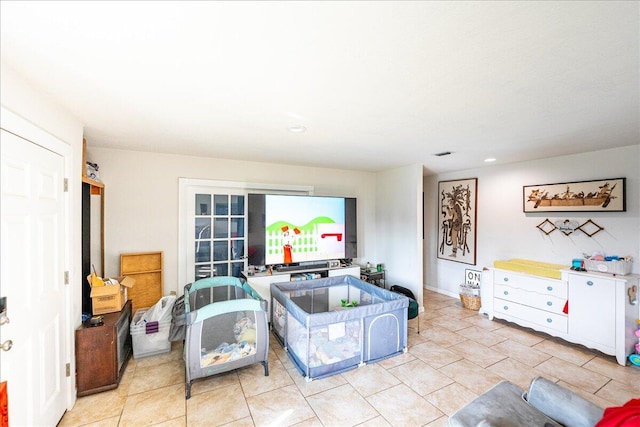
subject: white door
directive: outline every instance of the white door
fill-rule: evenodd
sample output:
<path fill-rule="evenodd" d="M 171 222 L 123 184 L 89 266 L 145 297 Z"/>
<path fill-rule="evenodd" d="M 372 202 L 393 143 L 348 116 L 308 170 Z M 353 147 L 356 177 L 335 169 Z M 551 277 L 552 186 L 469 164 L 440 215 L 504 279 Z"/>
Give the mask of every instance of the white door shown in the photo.
<path fill-rule="evenodd" d="M 66 408 L 66 362 L 65 357 L 66 335 L 65 331 L 64 244 L 65 205 L 64 200 L 64 158 L 59 155 L 4 130 L 0 130 L 1 188 L 0 214 L 1 236 L 0 296 L 6 297 L 7 316 L 10 322 L 0 326 L 0 343 L 12 343 L 11 349 L 0 352 L 0 381 L 7 381 L 10 426 L 55 426 L 61 418 Z"/>

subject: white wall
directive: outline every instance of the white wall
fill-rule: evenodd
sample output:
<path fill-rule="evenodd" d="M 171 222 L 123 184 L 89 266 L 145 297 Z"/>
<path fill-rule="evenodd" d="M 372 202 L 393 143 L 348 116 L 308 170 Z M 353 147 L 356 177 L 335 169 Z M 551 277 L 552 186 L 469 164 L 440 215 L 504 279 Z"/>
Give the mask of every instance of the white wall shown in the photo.
<path fill-rule="evenodd" d="M 79 155 L 79 161 L 75 165 L 79 178 L 81 174 L 81 167 L 83 124 L 68 111 L 53 100 L 47 97 L 46 93 L 25 80 L 12 68 L 3 61 L 0 65 L 0 83 L 1 87 L 0 98 L 3 106 L 65 142 L 74 148 L 74 154 Z"/>
<path fill-rule="evenodd" d="M 425 245 L 424 249 L 425 269 L 424 279 L 426 287 L 454 296 L 458 295 L 458 285 L 464 281 L 464 269 L 469 268 L 480 270 L 484 267 L 492 266 L 494 259 L 523 258 L 570 265 L 572 259 L 596 251 L 603 251 L 608 254 L 631 255 L 634 259 L 633 272 L 640 272 L 640 246 L 638 237 L 640 233 L 640 146 L 634 145 L 615 149 L 506 165 L 499 165 L 432 176 L 424 177 L 425 201 Z M 478 177 L 477 262 L 475 266 L 437 259 L 437 181 Z M 627 212 L 549 213 L 522 213 L 523 186 L 550 183 L 617 178 L 626 177 Z M 546 235 L 535 227 L 546 218 L 552 221 L 568 219 L 583 223 L 589 218 L 606 229 L 591 237 L 579 231 L 567 236 L 558 231 Z"/>
<path fill-rule="evenodd" d="M 186 283 L 178 283 L 178 177 L 231 181 L 315 186 L 314 195 L 325 195 L 358 197 L 358 259 L 377 259 L 375 233 L 366 233 L 366 230 L 375 230 L 375 211 L 376 205 L 375 174 L 362 172 L 240 161 L 100 148 L 91 146 L 88 140 L 88 160 L 98 163 L 100 176 L 105 185 L 105 274 L 110 276 L 119 274 L 119 254 L 123 253 L 164 250 L 164 293 L 181 289 Z"/>
<path fill-rule="evenodd" d="M 399 285 L 410 289 L 422 306 L 423 287 L 422 282 L 423 261 L 422 216 L 422 178 L 423 166 L 417 164 L 378 173 L 376 177 L 377 194 L 376 221 L 375 230 L 368 229 L 367 234 L 375 235 L 377 240 L 377 249 L 378 259 L 365 259 L 374 265 L 382 262 L 387 270 L 386 279 L 389 285 Z"/>

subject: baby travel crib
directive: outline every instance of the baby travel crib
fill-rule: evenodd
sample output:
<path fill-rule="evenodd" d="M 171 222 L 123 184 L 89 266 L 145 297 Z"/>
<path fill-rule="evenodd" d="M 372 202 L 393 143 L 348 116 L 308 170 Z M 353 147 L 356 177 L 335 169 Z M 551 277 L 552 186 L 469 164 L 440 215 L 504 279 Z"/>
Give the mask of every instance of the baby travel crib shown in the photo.
<path fill-rule="evenodd" d="M 257 363 L 261 362 L 268 377 L 268 361 L 269 333 L 266 309 L 268 303 L 250 286 L 240 278 L 222 276 L 202 279 L 185 286 L 185 316 L 186 330 L 184 348 L 184 354 L 186 374 L 186 398 L 190 399 L 192 380 L 213 375 Z"/>

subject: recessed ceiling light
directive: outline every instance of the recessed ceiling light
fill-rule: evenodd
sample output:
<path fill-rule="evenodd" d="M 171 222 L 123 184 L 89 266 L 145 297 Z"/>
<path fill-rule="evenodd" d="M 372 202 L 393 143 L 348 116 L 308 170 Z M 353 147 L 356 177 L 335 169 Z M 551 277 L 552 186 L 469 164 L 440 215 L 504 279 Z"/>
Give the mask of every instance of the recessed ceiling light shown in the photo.
<path fill-rule="evenodd" d="M 496 158 L 487 158 L 483 161 L 486 162 L 487 162 L 487 163 L 496 161 Z"/>
<path fill-rule="evenodd" d="M 287 130 L 294 133 L 301 133 L 306 131 L 308 129 L 304 126 L 300 125 L 294 125 L 289 127 L 288 126 Z"/>

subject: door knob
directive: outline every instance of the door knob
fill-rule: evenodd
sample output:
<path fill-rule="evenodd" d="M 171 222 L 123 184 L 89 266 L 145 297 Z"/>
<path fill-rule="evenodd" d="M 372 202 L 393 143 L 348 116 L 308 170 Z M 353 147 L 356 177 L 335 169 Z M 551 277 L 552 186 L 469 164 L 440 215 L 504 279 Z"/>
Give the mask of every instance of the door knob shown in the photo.
<path fill-rule="evenodd" d="M 5 340 L 7 341 L 3 342 L 1 346 L 0 346 L 3 351 L 9 351 L 12 347 L 13 343 L 12 340 Z"/>

